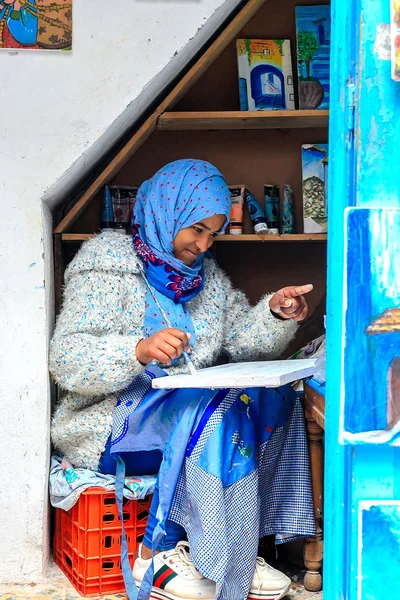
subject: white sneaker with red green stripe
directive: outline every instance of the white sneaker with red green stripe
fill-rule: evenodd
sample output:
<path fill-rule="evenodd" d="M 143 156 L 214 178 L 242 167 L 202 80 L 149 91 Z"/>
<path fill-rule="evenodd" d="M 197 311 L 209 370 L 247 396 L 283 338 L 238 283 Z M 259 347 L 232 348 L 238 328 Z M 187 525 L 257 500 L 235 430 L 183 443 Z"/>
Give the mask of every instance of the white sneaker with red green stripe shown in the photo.
<path fill-rule="evenodd" d="M 206 578 L 196 569 L 190 555 L 190 550 L 188 542 L 181 540 L 174 549 L 167 551 L 160 552 L 154 556 L 154 572 L 153 585 L 150 598 L 158 600 L 179 600 L 183 599 L 192 600 L 198 599 L 207 600 L 211 600 L 215 598 L 216 592 L 216 584 L 212 581 Z M 150 564 L 151 559 L 146 560 L 141 558 L 141 544 L 133 568 L 133 575 L 137 585 L 139 587 Z"/>
<path fill-rule="evenodd" d="M 154 572 L 153 585 L 150 597 L 155 600 L 214 600 L 216 593 L 216 583 L 206 578 L 196 569 L 190 555 L 190 548 L 188 542 L 182 541 L 177 544 L 175 549 L 158 553 L 154 557 Z M 286 575 L 270 566 L 261 558 L 257 556 L 256 567 L 247 600 L 281 600 L 290 589 L 291 581 Z M 137 585 L 139 587 L 147 570 L 151 563 L 151 559 L 141 559 L 141 544 L 133 568 L 133 575 Z"/>

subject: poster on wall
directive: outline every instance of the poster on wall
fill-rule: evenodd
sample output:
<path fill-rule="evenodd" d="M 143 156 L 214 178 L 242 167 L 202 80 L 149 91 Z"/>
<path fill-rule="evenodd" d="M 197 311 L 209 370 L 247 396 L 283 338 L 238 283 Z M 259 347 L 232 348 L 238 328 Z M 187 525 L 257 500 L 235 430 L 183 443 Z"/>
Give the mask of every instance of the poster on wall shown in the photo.
<path fill-rule="evenodd" d="M 344 375 L 342 390 L 342 423 L 341 442 L 354 444 L 400 445 L 400 209 L 374 209 L 350 208 L 346 213 L 347 243 L 346 255 L 345 288 Z"/>
<path fill-rule="evenodd" d="M 72 0 L 0 0 L 0 49 L 15 50 L 25 49 L 36 50 L 60 50 L 67 51 L 72 49 Z"/>

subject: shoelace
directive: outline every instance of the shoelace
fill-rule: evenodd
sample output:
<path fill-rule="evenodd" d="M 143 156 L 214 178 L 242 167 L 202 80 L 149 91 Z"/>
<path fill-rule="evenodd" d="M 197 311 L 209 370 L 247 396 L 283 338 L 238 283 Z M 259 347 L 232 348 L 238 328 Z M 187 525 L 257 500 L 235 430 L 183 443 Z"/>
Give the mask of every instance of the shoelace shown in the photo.
<path fill-rule="evenodd" d="M 261 557 L 257 556 L 256 561 L 255 574 L 257 575 L 258 581 L 258 588 L 256 589 L 260 590 L 262 586 L 262 575 L 261 571 L 267 569 L 274 569 Z"/>
<path fill-rule="evenodd" d="M 273 569 L 273 567 L 268 564 L 262 557 L 257 556 L 256 561 L 256 569 L 257 571 L 258 567 L 263 568 Z"/>
<path fill-rule="evenodd" d="M 191 573 L 194 576 L 199 579 L 203 577 L 196 568 L 190 555 L 190 547 L 188 543 L 184 541 L 180 541 L 177 545 L 175 549 L 175 553 L 169 558 L 169 562 L 179 567 L 179 570 L 182 575 L 187 575 Z"/>

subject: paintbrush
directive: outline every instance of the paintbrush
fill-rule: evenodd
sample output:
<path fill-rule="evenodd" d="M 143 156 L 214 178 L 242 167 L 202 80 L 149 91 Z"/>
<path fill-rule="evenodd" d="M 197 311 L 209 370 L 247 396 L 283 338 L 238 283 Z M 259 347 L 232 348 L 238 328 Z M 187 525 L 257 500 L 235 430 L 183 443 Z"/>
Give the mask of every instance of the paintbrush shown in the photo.
<path fill-rule="evenodd" d="M 169 328 L 173 328 L 169 320 L 159 302 L 151 286 L 147 280 L 145 273 L 141 265 L 138 263 L 138 267 L 143 279 L 144 279 L 145 283 L 151 294 L 153 299 L 159 310 L 161 315 Z M 196 375 L 197 373 L 196 369 L 190 357 L 186 351 L 183 351 L 183 355 L 186 363 L 192 375 Z"/>

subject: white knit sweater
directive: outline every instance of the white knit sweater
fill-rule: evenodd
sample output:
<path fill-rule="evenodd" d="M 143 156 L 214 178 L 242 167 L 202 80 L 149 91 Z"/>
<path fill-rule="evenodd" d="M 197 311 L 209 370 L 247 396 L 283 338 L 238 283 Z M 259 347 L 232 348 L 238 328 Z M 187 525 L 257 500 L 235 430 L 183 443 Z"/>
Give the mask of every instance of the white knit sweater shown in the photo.
<path fill-rule="evenodd" d="M 138 271 L 138 259 L 129 236 L 113 232 L 102 234 L 86 242 L 69 266 L 65 275 L 66 286 L 62 311 L 58 318 L 50 349 L 50 371 L 61 388 L 61 398 L 54 415 L 52 425 L 52 438 L 55 448 L 75 465 L 95 470 L 111 431 L 113 409 L 120 393 L 145 368 L 136 360 L 135 349 L 138 341 L 145 336 L 144 325 L 146 287 Z M 244 294 L 233 288 L 228 278 L 213 260 L 205 259 L 205 288 L 196 298 L 187 304 L 196 334 L 196 344 L 192 357 L 195 366 L 199 368 L 210 367 L 224 350 L 233 362 L 276 358 L 283 351 L 295 333 L 297 326 L 292 320 L 282 321 L 272 316 L 269 309 L 269 296 L 265 296 L 255 307 L 251 308 Z M 183 361 L 177 366 L 166 369 L 170 374 L 184 372 L 186 368 Z"/>

